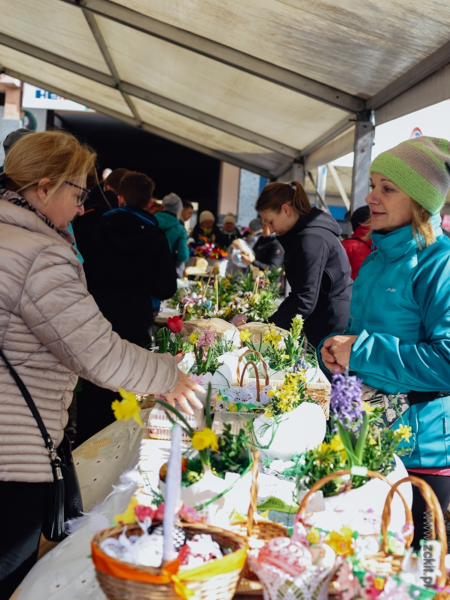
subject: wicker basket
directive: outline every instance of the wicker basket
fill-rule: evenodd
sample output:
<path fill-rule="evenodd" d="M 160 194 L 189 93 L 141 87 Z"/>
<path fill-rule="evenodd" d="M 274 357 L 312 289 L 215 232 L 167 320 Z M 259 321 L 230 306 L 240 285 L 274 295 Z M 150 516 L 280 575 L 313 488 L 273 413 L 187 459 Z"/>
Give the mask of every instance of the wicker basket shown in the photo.
<path fill-rule="evenodd" d="M 328 475 L 324 477 L 311 486 L 309 490 L 302 499 L 298 509 L 297 516 L 298 520 L 307 528 L 305 521 L 308 516 L 306 512 L 308 503 L 312 495 L 330 481 L 336 478 L 351 474 L 351 470 L 342 470 Z M 408 481 L 408 478 L 403 479 L 395 484 L 393 484 L 383 475 L 368 469 L 367 476 L 371 478 L 376 478 L 381 480 L 388 484 L 392 488 L 387 497 L 391 499 L 386 501 L 383 516 L 387 504 L 390 518 L 390 506 L 393 495 L 397 493 L 402 501 L 404 507 L 407 523 L 412 524 L 412 513 L 405 499 L 398 488 L 401 483 Z M 329 595 L 334 595 L 340 592 L 333 587 L 332 582 L 330 583 Z M 410 539 L 408 539 L 408 548 L 412 541 L 412 534 Z M 386 527 L 386 541 L 387 539 L 387 525 Z"/>
<path fill-rule="evenodd" d="M 268 377 L 267 366 L 262 356 L 258 351 L 248 350 L 239 357 L 237 372 L 237 385 L 243 386 L 248 383 L 256 382 L 257 388 L 257 396 L 259 400 L 260 385 L 270 385 L 272 389 L 277 390 L 281 388 L 283 384 L 283 380 Z M 329 412 L 331 388 L 331 384 L 323 376 L 323 381 L 306 384 L 306 395 L 311 397 L 314 400 L 319 403 L 324 412 L 327 421 L 329 417 Z M 243 358 L 246 354 L 254 354 L 258 356 L 265 372 L 265 379 L 245 377 L 245 372 L 248 366 L 253 366 L 255 373 L 255 377 L 257 377 L 257 369 L 255 363 L 250 360 L 245 366 L 241 377 L 240 372 L 240 364 Z"/>
<path fill-rule="evenodd" d="M 153 583 L 138 580 L 140 575 L 164 576 L 163 567 L 159 568 L 147 567 L 126 563 L 119 563 L 125 567 L 133 569 L 137 575 L 136 579 L 120 578 L 112 575 L 98 568 L 99 564 L 96 563 L 96 575 L 102 590 L 109 600 L 180 600 L 172 581 L 160 583 Z M 186 581 L 186 587 L 194 593 L 191 600 L 231 600 L 235 593 L 242 568 L 202 580 Z M 232 532 L 208 525 L 198 524 L 177 523 L 178 526 L 182 527 L 190 538 L 197 534 L 210 534 L 219 545 L 225 548 L 231 548 L 233 552 L 246 549 L 246 540 Z M 101 557 L 101 562 L 107 565 L 118 562 L 104 554 L 101 549 L 101 542 L 108 537 L 118 538 L 122 533 L 125 526 L 121 525 L 98 532 L 91 542 L 96 555 Z M 126 536 L 143 535 L 140 525 L 127 525 Z M 183 568 L 179 571 L 178 576 L 182 576 Z"/>
<path fill-rule="evenodd" d="M 420 491 L 425 501 L 428 510 L 432 514 L 434 519 L 430 539 L 435 540 L 436 538 L 442 543 L 442 549 L 440 563 L 440 569 L 441 573 L 436 580 L 437 587 L 444 587 L 446 583 L 446 576 L 445 557 L 447 549 L 447 538 L 443 512 L 435 494 L 430 486 L 421 479 L 413 476 L 409 476 L 399 481 L 393 485 L 387 496 L 382 514 L 381 533 L 381 548 L 379 552 L 371 556 L 367 557 L 361 562 L 365 569 L 373 574 L 387 576 L 401 571 L 401 567 L 404 556 L 389 553 L 388 548 L 388 527 L 390 522 L 391 512 L 391 504 L 394 493 L 398 492 L 398 488 L 402 483 L 409 482 L 417 487 Z M 406 548 L 409 548 L 413 539 L 413 532 L 406 538 Z M 407 516 L 406 520 L 407 524 L 413 524 L 411 513 L 407 511 Z"/>
<path fill-rule="evenodd" d="M 252 478 L 252 483 L 249 508 L 246 522 L 241 521 L 232 523 L 232 531 L 248 539 L 252 537 L 265 542 L 275 538 L 284 537 L 289 537 L 287 529 L 282 525 L 271 521 L 259 520 L 255 521 L 254 516 L 257 509 L 257 500 L 258 488 L 257 484 L 259 457 L 259 451 L 257 450 L 253 453 Z M 258 581 L 257 575 L 252 571 L 247 563 L 242 573 L 241 580 L 239 584 L 238 593 L 255 594 L 260 594 L 262 589 L 261 585 L 255 587 L 254 582 Z"/>

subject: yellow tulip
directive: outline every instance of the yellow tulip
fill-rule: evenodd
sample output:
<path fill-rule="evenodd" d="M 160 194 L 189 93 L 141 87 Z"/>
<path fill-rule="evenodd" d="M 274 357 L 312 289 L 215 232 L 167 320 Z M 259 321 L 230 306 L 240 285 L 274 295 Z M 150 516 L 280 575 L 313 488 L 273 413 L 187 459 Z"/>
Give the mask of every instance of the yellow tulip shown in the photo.
<path fill-rule="evenodd" d="M 210 447 L 214 452 L 219 452 L 218 441 L 215 432 L 206 426 L 203 430 L 195 432 L 193 436 L 191 441 L 193 446 L 197 451 L 201 451 Z"/>
<path fill-rule="evenodd" d="M 122 401 L 116 400 L 112 403 L 111 407 L 117 420 L 123 419 L 127 422 L 132 417 L 141 427 L 143 424 L 140 415 L 140 406 L 135 395 L 130 392 L 128 392 L 121 388 L 119 388 L 119 392 L 122 397 Z"/>

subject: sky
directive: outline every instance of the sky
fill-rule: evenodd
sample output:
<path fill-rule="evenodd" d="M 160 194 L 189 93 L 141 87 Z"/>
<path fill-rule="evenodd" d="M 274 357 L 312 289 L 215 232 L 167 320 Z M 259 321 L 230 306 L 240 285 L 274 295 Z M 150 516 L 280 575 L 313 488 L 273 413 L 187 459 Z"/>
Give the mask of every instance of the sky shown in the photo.
<path fill-rule="evenodd" d="M 436 104 L 376 127 L 375 134 L 375 141 L 372 153 L 373 160 L 380 153 L 389 149 L 419 133 L 416 128 L 420 129 L 422 135 L 434 137 L 443 138 L 450 140 L 450 99 Z M 333 161 L 333 164 L 337 166 L 351 167 L 353 164 L 353 152 Z"/>

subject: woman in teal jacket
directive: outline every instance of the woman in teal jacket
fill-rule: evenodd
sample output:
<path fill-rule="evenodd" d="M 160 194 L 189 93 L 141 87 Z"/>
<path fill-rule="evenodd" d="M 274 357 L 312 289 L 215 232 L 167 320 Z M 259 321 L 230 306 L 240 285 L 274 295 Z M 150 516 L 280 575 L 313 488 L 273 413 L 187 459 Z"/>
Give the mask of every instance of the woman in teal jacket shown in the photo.
<path fill-rule="evenodd" d="M 442 234 L 440 211 L 450 184 L 450 142 L 441 139 L 421 137 L 403 143 L 377 157 L 370 167 L 372 191 L 366 199 L 371 213 L 372 242 L 377 249 L 367 257 L 354 284 L 349 323 L 343 336 L 334 334 L 322 342 L 321 357 L 326 369 L 342 372 L 347 367 L 359 376 L 375 398 L 382 396 L 386 406 L 401 394 L 397 409 L 391 405 L 386 412 L 388 426 L 397 427 L 402 424 L 411 426 L 413 435 L 409 441 L 410 454 L 401 458 L 408 470 L 424 479 L 436 492 L 444 513 L 450 502 L 450 240 Z M 420 495 L 414 492 L 413 509 L 415 524 L 415 546 L 423 535 L 424 505 Z"/>

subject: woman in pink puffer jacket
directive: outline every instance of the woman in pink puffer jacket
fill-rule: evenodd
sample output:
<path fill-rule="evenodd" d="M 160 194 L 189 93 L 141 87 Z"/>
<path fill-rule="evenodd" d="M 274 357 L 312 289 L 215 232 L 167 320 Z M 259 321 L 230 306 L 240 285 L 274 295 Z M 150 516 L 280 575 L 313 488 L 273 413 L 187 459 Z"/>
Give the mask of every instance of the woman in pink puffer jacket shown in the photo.
<path fill-rule="evenodd" d="M 61 442 L 68 418 L 67 411 L 77 379 L 82 377 L 111 390 L 122 388 L 140 394 L 153 393 L 164 394 L 172 404 L 176 399 L 186 411 L 191 412 L 187 400 L 197 407 L 201 406 L 194 393 L 202 390 L 178 370 L 173 356 L 155 354 L 121 339 L 100 312 L 94 300 L 87 290 L 82 266 L 73 247 L 74 240 L 67 228 L 77 213 L 83 215 L 87 174 L 94 171 L 96 155 L 69 134 L 58 132 L 44 132 L 25 136 L 15 143 L 6 156 L 0 191 L 0 347 L 27 387 L 56 446 Z M 0 598 L 8 598 L 35 561 L 43 519 L 53 479 L 48 453 L 34 417 L 4 363 L 0 361 Z"/>

